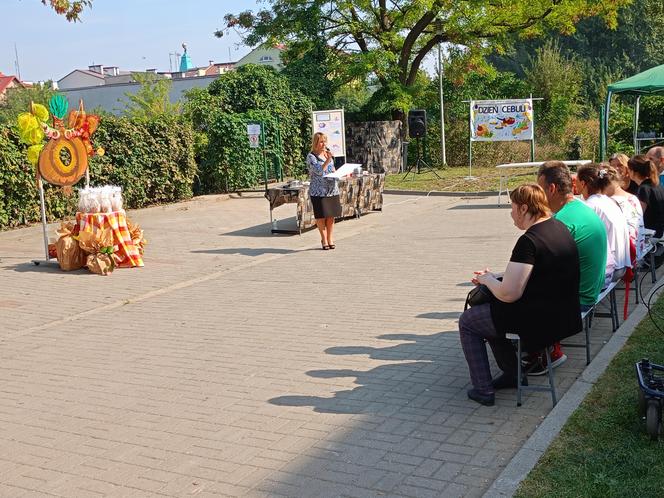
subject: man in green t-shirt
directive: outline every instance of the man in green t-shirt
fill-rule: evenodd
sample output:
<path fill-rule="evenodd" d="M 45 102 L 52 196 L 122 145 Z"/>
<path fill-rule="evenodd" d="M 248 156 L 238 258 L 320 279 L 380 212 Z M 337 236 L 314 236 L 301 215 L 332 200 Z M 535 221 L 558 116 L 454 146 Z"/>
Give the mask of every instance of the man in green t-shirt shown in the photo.
<path fill-rule="evenodd" d="M 565 164 L 560 161 L 548 161 L 543 164 L 538 171 L 537 182 L 544 189 L 550 209 L 554 213 L 554 217 L 566 225 L 570 231 L 577 245 L 580 263 L 580 273 L 579 296 L 582 312 L 594 305 L 604 284 L 605 272 L 607 257 L 607 233 L 603 222 L 595 212 L 581 201 L 575 198 L 572 192 L 572 179 L 569 170 Z M 560 344 L 556 343 L 551 354 L 552 367 L 555 367 L 563 363 L 567 357 L 562 351 Z M 538 362 L 530 371 L 530 375 L 541 375 L 546 373 L 546 360 L 539 357 Z"/>

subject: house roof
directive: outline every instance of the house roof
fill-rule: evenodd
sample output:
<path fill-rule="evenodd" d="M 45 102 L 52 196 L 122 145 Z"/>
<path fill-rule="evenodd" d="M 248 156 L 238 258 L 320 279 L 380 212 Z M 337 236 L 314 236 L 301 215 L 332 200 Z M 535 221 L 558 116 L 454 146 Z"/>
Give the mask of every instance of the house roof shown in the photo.
<path fill-rule="evenodd" d="M 76 69 L 59 79 L 58 81 L 60 81 L 66 78 L 72 74 L 76 72 L 84 73 L 84 74 L 96 77 L 101 79 L 105 79 L 104 75 L 101 74 L 93 71 L 81 69 Z"/>
<path fill-rule="evenodd" d="M 13 82 L 25 88 L 27 86 L 16 77 L 17 76 L 11 75 L 5 75 L 0 72 L 0 94 L 4 93 L 5 91 L 10 85 Z"/>

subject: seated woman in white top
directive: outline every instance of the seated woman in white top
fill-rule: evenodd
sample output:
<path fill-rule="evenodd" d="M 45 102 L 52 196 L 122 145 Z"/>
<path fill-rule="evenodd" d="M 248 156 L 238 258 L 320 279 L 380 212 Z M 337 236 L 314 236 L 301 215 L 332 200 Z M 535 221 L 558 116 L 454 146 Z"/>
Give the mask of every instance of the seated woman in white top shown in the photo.
<path fill-rule="evenodd" d="M 602 193 L 610 183 L 608 172 L 604 166 L 596 163 L 592 163 L 579 167 L 577 173 L 577 187 L 587 205 L 593 209 L 604 223 L 606 228 L 608 245 L 607 266 L 605 274 L 605 284 L 619 280 L 632 265 L 630 255 L 629 231 L 626 219 L 616 201 Z"/>
<path fill-rule="evenodd" d="M 635 258 L 639 260 L 644 256 L 646 246 L 645 239 L 645 231 L 642 207 L 638 198 L 634 195 L 624 190 L 622 186 L 625 182 L 624 176 L 611 166 L 606 167 L 610 181 L 608 186 L 604 189 L 602 193 L 610 197 L 617 202 L 627 222 L 630 240 L 630 245 L 633 245 L 635 250 Z"/>

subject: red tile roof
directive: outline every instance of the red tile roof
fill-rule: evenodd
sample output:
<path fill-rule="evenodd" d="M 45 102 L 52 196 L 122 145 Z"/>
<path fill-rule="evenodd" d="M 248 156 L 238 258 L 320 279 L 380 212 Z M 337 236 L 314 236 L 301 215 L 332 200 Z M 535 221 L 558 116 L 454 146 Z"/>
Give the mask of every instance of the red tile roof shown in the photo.
<path fill-rule="evenodd" d="M 8 87 L 14 82 L 19 86 L 26 87 L 26 85 L 19 80 L 16 76 L 10 75 L 5 75 L 0 72 L 0 94 L 3 94 Z"/>

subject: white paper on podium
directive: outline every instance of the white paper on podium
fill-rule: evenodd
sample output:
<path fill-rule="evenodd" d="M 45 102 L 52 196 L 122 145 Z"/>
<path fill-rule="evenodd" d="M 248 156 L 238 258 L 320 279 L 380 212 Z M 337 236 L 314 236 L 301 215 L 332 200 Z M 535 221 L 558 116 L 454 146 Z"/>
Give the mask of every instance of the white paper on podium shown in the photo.
<path fill-rule="evenodd" d="M 363 165 L 356 163 L 347 163 L 336 169 L 335 172 L 324 175 L 325 178 L 342 178 L 351 174 L 359 167 Z"/>

